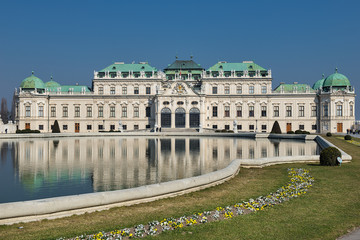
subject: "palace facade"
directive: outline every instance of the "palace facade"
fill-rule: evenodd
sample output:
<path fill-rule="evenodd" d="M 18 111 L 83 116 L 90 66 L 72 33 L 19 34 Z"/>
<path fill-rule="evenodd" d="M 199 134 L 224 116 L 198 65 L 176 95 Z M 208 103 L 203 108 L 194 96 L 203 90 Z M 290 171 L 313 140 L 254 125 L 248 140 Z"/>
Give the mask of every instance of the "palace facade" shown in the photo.
<path fill-rule="evenodd" d="M 196 129 L 200 131 L 207 129 L 226 129 L 238 132 L 270 132 L 275 121 L 279 122 L 282 132 L 305 130 L 312 133 L 341 132 L 353 128 L 355 120 L 355 92 L 347 77 L 337 72 L 319 80 L 312 86 L 295 82 L 291 84 L 282 83 L 273 90 L 271 71 L 264 68 L 251 61 L 245 61 L 238 63 L 219 62 L 206 70 L 192 60 L 177 60 L 160 71 L 145 62 L 129 64 L 117 62 L 99 71 L 95 71 L 91 87 L 78 85 L 61 85 L 52 79 L 45 83 L 33 74 L 22 81 L 19 90 L 16 90 L 16 121 L 18 129 L 31 129 L 50 133 L 55 120 L 58 120 L 61 132 L 136 131 L 158 131 L 166 129 Z"/>

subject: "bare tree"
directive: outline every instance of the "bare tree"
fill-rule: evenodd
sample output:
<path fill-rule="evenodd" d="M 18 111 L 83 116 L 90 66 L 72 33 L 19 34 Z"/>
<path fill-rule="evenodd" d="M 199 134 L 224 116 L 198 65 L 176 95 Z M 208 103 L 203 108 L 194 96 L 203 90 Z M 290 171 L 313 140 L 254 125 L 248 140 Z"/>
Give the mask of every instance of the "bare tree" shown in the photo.
<path fill-rule="evenodd" d="M 15 120 L 16 114 L 15 110 L 16 112 L 16 95 L 14 91 L 12 102 L 10 117 L 10 120 L 14 122 Z"/>
<path fill-rule="evenodd" d="M 7 100 L 4 98 L 2 98 L 1 103 L 1 111 L 0 109 L 1 118 L 4 124 L 7 124 L 8 122 L 8 114 L 9 114 L 7 106 Z"/>

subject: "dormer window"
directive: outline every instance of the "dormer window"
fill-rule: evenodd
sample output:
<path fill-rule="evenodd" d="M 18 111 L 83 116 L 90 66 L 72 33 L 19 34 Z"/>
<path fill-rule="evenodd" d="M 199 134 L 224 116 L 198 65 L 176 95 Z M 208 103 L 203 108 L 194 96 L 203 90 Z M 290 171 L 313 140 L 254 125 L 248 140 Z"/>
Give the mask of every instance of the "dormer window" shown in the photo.
<path fill-rule="evenodd" d="M 253 69 L 253 66 L 251 65 L 250 64 L 249 69 Z"/>
<path fill-rule="evenodd" d="M 223 66 L 221 65 L 218 67 L 221 69 L 223 69 Z"/>
<path fill-rule="evenodd" d="M 142 65 L 141 69 L 145 69 L 144 65 L 143 67 Z"/>
<path fill-rule="evenodd" d="M 117 68 L 114 66 L 111 68 L 115 70 Z"/>

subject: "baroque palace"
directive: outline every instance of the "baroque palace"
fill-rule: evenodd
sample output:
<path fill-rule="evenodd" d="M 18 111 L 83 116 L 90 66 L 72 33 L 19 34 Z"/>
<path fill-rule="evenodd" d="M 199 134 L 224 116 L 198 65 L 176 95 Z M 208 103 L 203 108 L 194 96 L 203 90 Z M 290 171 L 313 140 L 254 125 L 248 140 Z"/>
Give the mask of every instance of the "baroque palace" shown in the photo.
<path fill-rule="evenodd" d="M 304 130 L 314 133 L 335 132 L 345 132 L 353 127 L 355 120 L 355 92 L 347 77 L 337 72 L 319 80 L 312 86 L 295 82 L 291 84 L 282 83 L 273 90 L 271 70 L 266 69 L 251 61 L 245 61 L 238 63 L 219 62 L 206 70 L 191 60 L 177 60 L 160 71 L 145 62 L 129 64 L 117 62 L 99 71 L 95 71 L 91 87 L 76 85 L 61 85 L 52 79 L 45 83 L 33 74 L 22 81 L 20 89 L 16 91 L 16 121 L 18 129 L 30 129 L 51 132 L 54 121 L 58 120 L 61 132 L 134 131 L 138 130 L 158 131 L 166 129 L 196 129 L 200 131 L 207 129 L 226 129 L 238 132 L 270 132 L 275 121 L 279 122 L 282 132 Z"/>

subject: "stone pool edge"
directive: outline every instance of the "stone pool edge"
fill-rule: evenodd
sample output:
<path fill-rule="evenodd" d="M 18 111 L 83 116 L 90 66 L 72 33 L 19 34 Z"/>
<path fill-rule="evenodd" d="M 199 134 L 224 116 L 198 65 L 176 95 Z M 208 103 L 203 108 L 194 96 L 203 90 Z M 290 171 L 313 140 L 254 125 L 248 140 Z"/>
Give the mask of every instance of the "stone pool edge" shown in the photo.
<path fill-rule="evenodd" d="M 319 162 L 319 155 L 309 155 L 307 156 L 292 156 L 252 159 L 235 159 L 225 168 L 217 171 L 199 176 L 167 182 L 128 189 L 104 192 L 91 193 L 27 201 L 0 204 L 0 225 L 34 221 L 45 219 L 51 219 L 97 211 L 109 209 L 113 207 L 127 206 L 154 201 L 160 199 L 181 195 L 218 185 L 229 180 L 238 174 L 240 167 L 251 168 L 259 168 L 276 164 L 310 162 Z M 245 134 L 249 137 L 262 138 L 286 138 L 310 140 L 314 140 L 323 148 L 331 146 L 335 146 L 320 136 L 314 135 L 291 135 L 283 134 L 279 135 L 259 134 Z M 343 162 L 350 162 L 352 157 L 338 148 L 342 154 Z M 239 134 L 223 134 L 228 138 L 239 136 Z M 165 134 L 159 136 L 185 136 L 181 134 Z M 199 134 L 193 135 L 187 133 L 186 136 L 205 136 Z M 222 134 L 215 134 L 215 136 L 224 135 Z M 244 137 L 244 133 L 240 137 Z"/>

